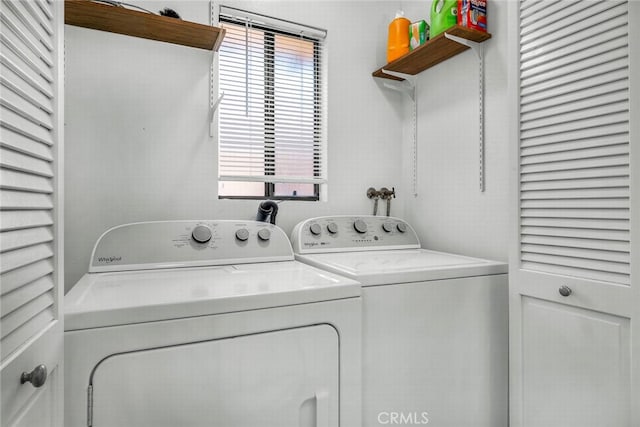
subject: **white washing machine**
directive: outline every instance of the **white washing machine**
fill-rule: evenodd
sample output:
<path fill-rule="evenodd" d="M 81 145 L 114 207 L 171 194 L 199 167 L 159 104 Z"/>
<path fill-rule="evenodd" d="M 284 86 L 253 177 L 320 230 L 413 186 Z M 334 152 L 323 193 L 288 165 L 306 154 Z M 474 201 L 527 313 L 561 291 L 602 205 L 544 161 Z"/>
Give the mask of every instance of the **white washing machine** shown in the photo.
<path fill-rule="evenodd" d="M 361 425 L 360 385 L 361 289 L 357 282 L 296 262 L 287 235 L 276 226 L 256 221 L 214 221 L 141 222 L 115 227 L 101 236 L 93 250 L 89 271 L 65 297 L 65 427 L 135 427 L 151 426 L 266 427 L 349 427 Z"/>
<path fill-rule="evenodd" d="M 363 426 L 427 424 L 436 427 L 506 427 L 508 422 L 508 307 L 507 264 L 422 249 L 417 235 L 410 225 L 398 218 L 366 216 L 334 216 L 309 219 L 298 224 L 293 230 L 292 241 L 297 260 L 361 282 L 363 286 L 363 379 Z"/>

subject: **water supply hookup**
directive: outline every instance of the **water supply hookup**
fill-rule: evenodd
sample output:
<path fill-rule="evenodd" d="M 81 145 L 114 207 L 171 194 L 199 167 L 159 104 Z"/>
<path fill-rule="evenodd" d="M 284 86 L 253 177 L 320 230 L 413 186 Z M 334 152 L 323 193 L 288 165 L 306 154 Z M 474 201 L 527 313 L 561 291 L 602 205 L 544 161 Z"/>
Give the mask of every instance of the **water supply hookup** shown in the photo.
<path fill-rule="evenodd" d="M 391 199 L 395 197 L 395 189 L 393 186 L 391 191 L 387 187 L 383 187 L 379 190 L 372 187 L 367 189 L 366 195 L 368 199 L 374 199 L 373 215 L 377 216 L 378 204 L 379 199 L 382 199 L 386 201 L 386 216 L 390 216 L 391 203 Z"/>

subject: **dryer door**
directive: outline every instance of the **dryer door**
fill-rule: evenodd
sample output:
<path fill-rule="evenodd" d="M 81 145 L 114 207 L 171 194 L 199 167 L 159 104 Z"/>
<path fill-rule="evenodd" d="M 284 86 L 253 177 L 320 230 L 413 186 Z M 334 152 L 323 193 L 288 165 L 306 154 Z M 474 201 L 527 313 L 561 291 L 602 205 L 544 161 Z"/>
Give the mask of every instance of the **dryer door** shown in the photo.
<path fill-rule="evenodd" d="M 327 324 L 306 327 L 204 342 L 112 355 L 96 366 L 92 378 L 93 401 L 90 405 L 88 425 L 98 427 L 129 426 L 142 427 L 146 426 L 273 427 L 303 426 L 338 427 L 339 352 L 337 331 Z"/>

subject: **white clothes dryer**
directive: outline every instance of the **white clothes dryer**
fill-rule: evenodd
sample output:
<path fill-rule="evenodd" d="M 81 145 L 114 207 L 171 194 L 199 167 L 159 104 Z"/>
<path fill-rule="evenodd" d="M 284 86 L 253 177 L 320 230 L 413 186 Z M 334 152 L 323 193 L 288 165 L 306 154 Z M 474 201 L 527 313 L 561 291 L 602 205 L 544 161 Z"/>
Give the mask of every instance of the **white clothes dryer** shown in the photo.
<path fill-rule="evenodd" d="M 497 262 L 422 249 L 417 235 L 411 226 L 398 218 L 370 216 L 330 216 L 309 219 L 298 224 L 293 230 L 292 241 L 297 259 L 308 264 L 361 282 L 363 286 L 363 341 L 363 426 L 426 424 L 439 427 L 506 427 L 508 422 L 508 308 L 507 265 Z"/>
<path fill-rule="evenodd" d="M 159 427 L 240 427 L 361 426 L 360 383 L 361 292 L 359 283 L 295 261 L 289 240 L 281 228 L 261 222 L 212 220 L 133 223 L 113 228 L 101 236 L 93 250 L 89 271 L 65 297 L 65 427 Z"/>

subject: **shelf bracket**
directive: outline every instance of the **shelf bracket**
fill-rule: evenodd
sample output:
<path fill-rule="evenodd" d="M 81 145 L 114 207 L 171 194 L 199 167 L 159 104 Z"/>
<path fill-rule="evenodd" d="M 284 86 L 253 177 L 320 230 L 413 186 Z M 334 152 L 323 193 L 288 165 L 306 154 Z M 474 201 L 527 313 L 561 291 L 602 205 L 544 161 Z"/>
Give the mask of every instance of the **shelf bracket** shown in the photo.
<path fill-rule="evenodd" d="M 402 92 L 406 94 L 415 102 L 415 98 L 416 76 L 389 70 L 381 69 L 382 73 L 395 77 L 399 78 L 404 80 L 400 81 L 392 80 L 383 82 L 384 86 L 390 89 Z"/>
<path fill-rule="evenodd" d="M 383 85 L 387 88 L 401 92 L 409 96 L 412 102 L 412 186 L 413 197 L 418 197 L 417 185 L 418 177 L 417 178 L 418 164 L 418 154 L 417 137 L 418 133 L 417 124 L 417 107 L 416 84 L 416 76 L 383 69 L 382 72 L 391 76 L 403 79 L 402 81 L 384 79 Z"/>
<path fill-rule="evenodd" d="M 479 185 L 481 193 L 485 191 L 485 155 L 484 132 L 484 48 L 483 44 L 449 34 L 446 31 L 444 34 L 446 38 L 470 48 L 476 53 L 479 63 Z"/>

